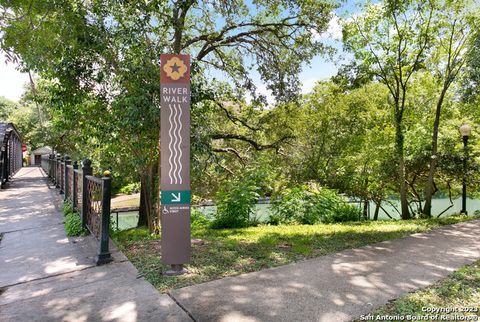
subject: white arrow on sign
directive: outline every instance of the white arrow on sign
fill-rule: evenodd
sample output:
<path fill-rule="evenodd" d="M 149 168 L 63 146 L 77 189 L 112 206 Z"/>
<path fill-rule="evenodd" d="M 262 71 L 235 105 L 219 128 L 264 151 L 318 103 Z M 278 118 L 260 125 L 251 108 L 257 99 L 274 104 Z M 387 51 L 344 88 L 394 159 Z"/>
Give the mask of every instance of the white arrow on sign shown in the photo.
<path fill-rule="evenodd" d="M 174 193 L 172 193 L 172 202 L 180 202 L 181 200 L 181 194 L 180 192 L 176 194 Z"/>

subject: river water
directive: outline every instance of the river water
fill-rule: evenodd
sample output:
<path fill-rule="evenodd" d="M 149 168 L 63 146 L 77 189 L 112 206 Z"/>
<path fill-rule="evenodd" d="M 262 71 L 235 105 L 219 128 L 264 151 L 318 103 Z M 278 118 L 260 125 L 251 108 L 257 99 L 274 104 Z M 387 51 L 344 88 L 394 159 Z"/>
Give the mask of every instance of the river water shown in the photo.
<path fill-rule="evenodd" d="M 136 226 L 138 219 L 138 212 L 127 212 L 125 213 L 120 213 L 118 217 L 118 228 L 121 230 L 132 228 Z M 379 211 L 379 219 L 389 219 L 385 212 L 386 211 L 391 216 L 396 219 L 400 219 L 400 216 L 396 209 L 400 210 L 400 204 L 399 200 L 391 200 L 388 202 L 383 202 L 381 206 L 385 209 Z M 449 198 L 439 198 L 432 201 L 432 213 L 435 217 L 451 205 Z M 255 217 L 264 222 L 268 220 L 270 213 L 270 204 L 266 203 L 256 205 Z M 480 200 L 467 198 L 467 211 L 469 215 L 473 215 L 476 210 L 480 210 Z M 445 212 L 442 216 L 446 216 L 460 213 L 461 207 L 461 198 L 453 199 L 453 206 Z M 196 208 L 208 218 L 213 220 L 213 216 L 216 210 L 216 206 L 196 206 Z M 370 202 L 369 209 L 370 218 L 372 218 L 375 210 L 375 204 Z M 114 226 L 116 229 L 116 215 L 113 213 L 111 218 Z M 362 206 L 358 203 L 354 203 L 351 203 L 360 207 Z"/>
<path fill-rule="evenodd" d="M 389 202 L 382 202 L 382 208 L 379 213 L 379 219 L 389 219 L 385 211 L 393 218 L 400 219 L 400 215 L 396 209 L 400 210 L 400 204 L 399 200 L 389 200 Z M 432 215 L 436 216 L 448 208 L 452 204 L 448 198 L 439 198 L 437 199 L 433 199 L 432 204 Z M 269 213 L 270 204 L 266 203 L 267 204 L 257 204 L 255 214 L 258 219 L 265 222 L 269 217 L 270 211 Z M 461 209 L 461 198 L 452 199 L 453 205 L 451 208 L 444 212 L 442 216 L 446 216 L 460 213 Z M 467 198 L 467 210 L 468 214 L 473 215 L 474 211 L 480 210 L 480 200 Z M 196 208 L 208 218 L 212 218 L 216 210 L 216 206 L 205 206 Z M 375 205 L 372 201 L 369 205 L 369 210 L 370 218 L 372 218 L 375 210 Z M 351 204 L 362 207 L 358 202 L 351 202 Z M 416 210 L 416 206 L 412 204 L 414 210 Z"/>

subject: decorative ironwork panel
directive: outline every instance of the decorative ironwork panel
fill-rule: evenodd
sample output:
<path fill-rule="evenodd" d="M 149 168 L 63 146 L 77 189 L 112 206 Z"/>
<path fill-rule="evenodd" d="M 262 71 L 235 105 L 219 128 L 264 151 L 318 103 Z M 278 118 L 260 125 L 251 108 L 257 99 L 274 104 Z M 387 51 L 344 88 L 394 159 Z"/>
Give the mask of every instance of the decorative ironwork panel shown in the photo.
<path fill-rule="evenodd" d="M 67 197 L 67 199 L 71 201 L 73 204 L 73 176 L 74 178 L 73 169 L 74 171 L 73 166 L 67 166 L 68 168 L 68 185 L 67 190 L 65 193 Z"/>
<path fill-rule="evenodd" d="M 60 181 L 60 174 L 61 166 L 59 161 L 57 159 L 56 162 L 56 178 L 55 182 L 57 186 L 58 187 L 59 187 Z"/>
<path fill-rule="evenodd" d="M 48 175 L 49 175 L 49 160 L 50 162 L 49 158 L 43 155 L 42 157 L 41 155 L 41 166 L 44 172 Z"/>
<path fill-rule="evenodd" d="M 65 173 L 64 164 L 62 163 L 60 163 L 61 176 L 60 181 L 60 190 L 62 191 L 64 188 L 64 183 Z"/>
<path fill-rule="evenodd" d="M 86 224 L 90 231 L 97 239 L 100 237 L 101 227 L 102 203 L 102 186 L 101 182 L 94 181 L 94 178 L 88 176 L 86 177 L 87 183 L 87 199 L 88 201 L 86 209 L 87 212 L 86 217 Z"/>
<path fill-rule="evenodd" d="M 76 179 L 76 210 L 79 212 L 81 212 L 82 206 L 82 175 L 80 171 L 78 170 L 74 170 L 73 172 Z"/>

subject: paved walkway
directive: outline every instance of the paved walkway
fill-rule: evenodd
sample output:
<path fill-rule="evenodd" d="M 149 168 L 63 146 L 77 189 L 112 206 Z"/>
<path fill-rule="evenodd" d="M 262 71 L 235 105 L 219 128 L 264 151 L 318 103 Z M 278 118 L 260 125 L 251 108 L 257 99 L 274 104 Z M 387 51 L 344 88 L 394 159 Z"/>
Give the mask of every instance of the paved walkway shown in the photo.
<path fill-rule="evenodd" d="M 4 233 L 0 245 L 0 321 L 191 321 L 189 314 L 196 321 L 324 321 L 329 322 L 348 321 L 370 311 L 407 292 L 429 285 L 462 266 L 480 258 L 480 220 L 448 226 L 426 233 L 364 247 L 276 268 L 219 280 L 180 289 L 169 295 L 160 294 L 148 283 L 138 276 L 137 271 L 119 251 L 114 252 L 115 262 L 98 268 L 93 265 L 93 257 L 96 253 L 96 245 L 91 238 L 66 238 L 63 228 L 63 217 L 59 210 L 60 199 L 55 189 L 49 189 L 39 168 L 23 168 L 8 188 L 0 191 L 0 232 Z"/>
<path fill-rule="evenodd" d="M 469 264 L 480 258 L 480 220 L 441 227 L 428 233 L 416 234 L 406 238 L 389 241 L 276 268 L 214 281 L 177 290 L 171 295 L 198 321 L 315 321 L 334 322 L 349 321 L 376 308 L 401 295 L 419 288 L 425 287 L 442 278 L 463 265 Z"/>
<path fill-rule="evenodd" d="M 63 226 L 63 217 L 59 208 L 61 202 L 57 190 L 48 188 L 42 171 L 38 168 L 29 167 L 21 169 L 6 189 L 0 191 L 0 233 L 4 234 L 0 242 L 0 321 L 172 321 L 191 321 L 187 314 L 167 295 L 158 293 L 153 286 L 138 276 L 137 271 L 120 252 L 114 251 L 114 262 L 104 266 L 97 267 L 92 263 L 97 250 L 96 242 L 91 237 L 79 238 L 66 238 Z"/>

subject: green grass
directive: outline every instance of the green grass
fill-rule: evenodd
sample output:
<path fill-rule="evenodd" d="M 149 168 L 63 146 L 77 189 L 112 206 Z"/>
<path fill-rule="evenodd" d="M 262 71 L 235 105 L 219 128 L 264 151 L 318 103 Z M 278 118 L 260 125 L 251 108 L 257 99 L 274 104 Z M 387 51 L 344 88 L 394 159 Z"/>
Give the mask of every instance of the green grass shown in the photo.
<path fill-rule="evenodd" d="M 162 292 L 166 292 L 172 289 L 248 272 L 256 271 L 328 254 L 351 248 L 372 244 L 377 242 L 399 238 L 418 232 L 424 232 L 439 226 L 474 219 L 480 217 L 452 216 L 439 219 L 421 219 L 402 221 L 355 222 L 336 224 L 302 225 L 290 226 L 262 226 L 239 229 L 228 229 L 216 230 L 205 228 L 198 228 L 192 229 L 192 238 L 199 238 L 204 240 L 206 244 L 192 247 L 192 262 L 186 266 L 189 273 L 181 276 L 173 277 L 164 277 L 161 272 L 169 268 L 161 263 L 160 236 L 150 235 L 146 229 L 133 229 L 114 233 L 113 238 L 118 246 L 146 279 Z"/>
<path fill-rule="evenodd" d="M 393 301 L 381 308 L 374 311 L 371 315 L 375 316 L 380 315 L 399 316 L 416 315 L 414 316 L 437 315 L 439 321 L 441 316 L 447 316 L 451 315 L 464 316 L 480 316 L 480 260 L 476 263 L 466 266 L 451 274 L 446 278 L 427 288 L 409 294 Z M 443 313 L 426 312 L 421 308 L 472 308 L 478 310 L 477 312 L 467 312 Z"/>

